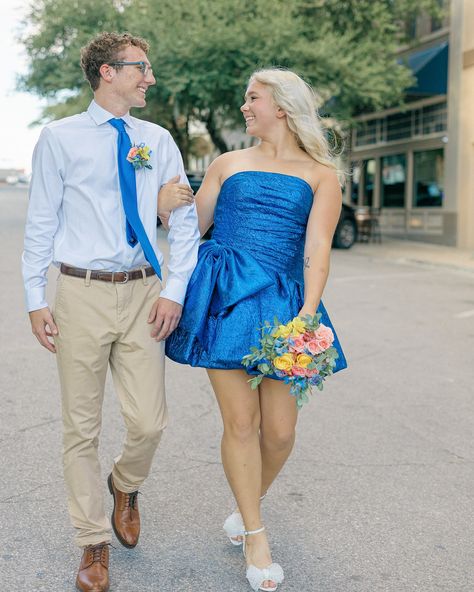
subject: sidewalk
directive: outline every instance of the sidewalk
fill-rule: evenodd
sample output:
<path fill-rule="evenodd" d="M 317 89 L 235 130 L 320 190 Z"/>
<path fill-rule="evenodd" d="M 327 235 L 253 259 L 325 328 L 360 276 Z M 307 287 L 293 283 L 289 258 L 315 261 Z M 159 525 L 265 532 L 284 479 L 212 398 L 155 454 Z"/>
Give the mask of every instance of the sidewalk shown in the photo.
<path fill-rule="evenodd" d="M 353 254 L 377 259 L 390 260 L 397 263 L 405 264 L 407 263 L 429 265 L 474 273 L 474 250 L 460 249 L 453 247 L 410 241 L 400 240 L 384 237 L 383 236 L 382 243 L 357 243 L 349 250 Z"/>

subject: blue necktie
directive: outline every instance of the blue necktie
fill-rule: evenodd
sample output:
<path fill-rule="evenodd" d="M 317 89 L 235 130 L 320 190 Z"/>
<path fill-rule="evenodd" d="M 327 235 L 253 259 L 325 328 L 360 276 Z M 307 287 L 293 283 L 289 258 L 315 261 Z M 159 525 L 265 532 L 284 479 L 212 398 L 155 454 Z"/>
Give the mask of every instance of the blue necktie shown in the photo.
<path fill-rule="evenodd" d="M 153 248 L 149 240 L 138 213 L 137 194 L 136 187 L 135 170 L 132 164 L 127 161 L 127 156 L 132 145 L 130 138 L 125 130 L 125 124 L 123 119 L 112 118 L 108 121 L 118 132 L 117 145 L 118 165 L 119 179 L 122 197 L 122 202 L 126 218 L 126 230 L 127 240 L 130 246 L 134 247 L 139 241 L 147 260 L 151 264 L 160 280 L 162 279 L 160 266 Z"/>

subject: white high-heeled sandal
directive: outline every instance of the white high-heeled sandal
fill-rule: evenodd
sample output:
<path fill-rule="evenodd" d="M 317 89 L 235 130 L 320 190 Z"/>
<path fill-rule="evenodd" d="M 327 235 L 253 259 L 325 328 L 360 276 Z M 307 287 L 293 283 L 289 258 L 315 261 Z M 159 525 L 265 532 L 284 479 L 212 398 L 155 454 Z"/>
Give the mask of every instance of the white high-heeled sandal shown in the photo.
<path fill-rule="evenodd" d="M 247 566 L 246 575 L 248 581 L 253 591 L 274 592 L 277 590 L 279 584 L 283 582 L 284 578 L 283 568 L 277 563 L 272 563 L 265 568 L 257 568 L 256 566 L 252 565 Z M 243 553 L 245 558 L 245 536 L 261 533 L 265 530 L 265 526 L 263 526 L 258 529 L 250 531 L 244 531 Z M 262 587 L 262 583 L 268 580 L 275 582 L 277 586 L 271 587 Z"/>
<path fill-rule="evenodd" d="M 223 525 L 223 528 L 232 545 L 236 546 L 240 546 L 243 544 L 243 536 L 245 530 L 242 517 L 240 513 L 236 511 L 229 515 L 226 519 Z M 242 540 L 237 540 L 236 537 L 240 537 L 238 536 L 242 537 Z"/>
<path fill-rule="evenodd" d="M 239 511 L 235 511 L 227 517 L 223 525 L 223 528 L 231 543 L 235 546 L 240 546 L 243 544 L 243 538 L 245 529 L 242 517 Z M 260 502 L 265 498 L 267 494 L 265 493 L 260 498 Z M 237 540 L 235 539 L 240 536 L 242 540 Z"/>

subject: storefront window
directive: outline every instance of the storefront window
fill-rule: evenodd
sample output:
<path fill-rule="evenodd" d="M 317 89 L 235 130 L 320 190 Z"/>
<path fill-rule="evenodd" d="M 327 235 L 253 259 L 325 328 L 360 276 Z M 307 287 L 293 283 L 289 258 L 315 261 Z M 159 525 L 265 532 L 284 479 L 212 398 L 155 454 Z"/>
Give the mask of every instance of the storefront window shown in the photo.
<path fill-rule="evenodd" d="M 372 207 L 373 203 L 373 197 L 375 177 L 375 159 L 370 159 L 363 162 L 364 170 L 364 184 L 363 201 L 363 205 L 368 205 L 366 206 Z"/>
<path fill-rule="evenodd" d="M 439 207 L 443 205 L 444 189 L 444 148 L 414 153 L 414 171 L 413 204 L 414 207 Z"/>
<path fill-rule="evenodd" d="M 439 15 L 431 17 L 431 32 L 439 31 L 445 24 L 445 17 L 443 13 L 439 14 Z M 438 7 L 446 14 L 446 0 L 437 0 Z"/>
<path fill-rule="evenodd" d="M 417 16 L 413 16 L 405 20 L 404 27 L 407 41 L 412 41 L 416 39 L 417 33 Z"/>
<path fill-rule="evenodd" d="M 351 204 L 356 205 L 358 204 L 358 197 L 360 178 L 360 174 L 361 170 L 360 163 L 356 162 L 353 162 L 351 172 Z"/>
<path fill-rule="evenodd" d="M 382 174 L 381 185 L 381 201 L 382 207 L 388 208 L 395 207 L 403 208 L 405 204 L 406 165 L 406 156 L 403 154 L 386 156 L 381 159 Z"/>

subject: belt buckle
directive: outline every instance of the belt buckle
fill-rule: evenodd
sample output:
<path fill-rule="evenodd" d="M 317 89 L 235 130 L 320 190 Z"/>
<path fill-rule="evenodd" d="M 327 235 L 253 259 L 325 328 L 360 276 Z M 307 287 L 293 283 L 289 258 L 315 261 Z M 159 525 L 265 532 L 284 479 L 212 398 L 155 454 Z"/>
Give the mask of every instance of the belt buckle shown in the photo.
<path fill-rule="evenodd" d="M 127 283 L 129 280 L 129 272 L 125 271 L 121 272 L 114 272 L 113 275 L 113 281 L 114 283 L 123 284 Z M 117 281 L 114 279 L 115 273 L 123 273 L 124 275 L 124 279 L 121 281 Z"/>

